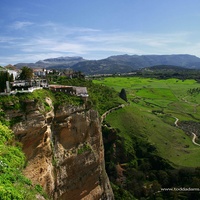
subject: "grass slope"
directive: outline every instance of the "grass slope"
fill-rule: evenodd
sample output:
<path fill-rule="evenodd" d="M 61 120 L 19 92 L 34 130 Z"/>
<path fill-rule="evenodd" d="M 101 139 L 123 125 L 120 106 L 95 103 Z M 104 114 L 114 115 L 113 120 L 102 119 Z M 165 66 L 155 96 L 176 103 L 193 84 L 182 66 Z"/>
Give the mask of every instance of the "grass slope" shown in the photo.
<path fill-rule="evenodd" d="M 200 85 L 194 80 L 186 80 L 184 81 L 176 79 L 172 79 L 162 80 L 146 78 L 133 77 L 129 78 L 121 77 L 113 77 L 102 79 L 94 80 L 94 83 L 106 85 L 113 88 L 119 92 L 123 88 L 125 88 L 130 105 L 129 105 L 122 109 L 112 113 L 107 116 L 106 121 L 113 127 L 120 129 L 121 136 L 128 138 L 132 135 L 135 135 L 143 138 L 155 146 L 160 156 L 168 160 L 175 166 L 196 167 L 200 165 L 200 157 L 198 156 L 200 152 L 200 147 L 196 146 L 192 143 L 192 136 L 188 135 L 179 128 L 174 126 L 175 118 L 176 117 L 183 121 L 198 121 L 200 118 L 199 110 L 200 94 L 192 95 L 187 94 L 189 89 L 200 87 Z"/>

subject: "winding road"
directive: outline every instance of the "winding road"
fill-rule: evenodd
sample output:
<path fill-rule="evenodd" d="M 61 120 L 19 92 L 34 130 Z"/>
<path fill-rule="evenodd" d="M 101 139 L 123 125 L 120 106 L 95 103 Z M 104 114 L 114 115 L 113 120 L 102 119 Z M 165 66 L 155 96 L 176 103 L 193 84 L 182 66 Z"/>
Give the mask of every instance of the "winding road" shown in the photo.
<path fill-rule="evenodd" d="M 194 142 L 192 143 L 198 146 L 200 146 L 200 144 L 196 143 L 196 141 L 195 141 L 197 137 L 197 135 L 195 133 L 191 132 L 193 136 L 192 142 Z M 175 117 L 174 116 L 175 120 L 175 123 L 174 121 L 175 126 L 179 127 L 178 126 L 178 123 L 179 119 Z"/>

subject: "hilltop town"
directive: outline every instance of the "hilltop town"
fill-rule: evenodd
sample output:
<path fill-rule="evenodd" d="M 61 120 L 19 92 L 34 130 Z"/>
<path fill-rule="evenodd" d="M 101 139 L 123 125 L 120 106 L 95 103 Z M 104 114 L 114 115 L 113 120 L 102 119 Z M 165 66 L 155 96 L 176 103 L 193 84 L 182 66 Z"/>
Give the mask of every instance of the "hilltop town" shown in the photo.
<path fill-rule="evenodd" d="M 76 72 L 70 69 L 65 70 L 61 71 L 55 70 L 38 69 L 33 69 L 26 67 L 22 68 L 21 70 L 17 69 L 13 69 L 13 67 L 9 66 L 9 68 L 5 68 L 0 70 L 1 76 L 8 76 L 12 77 L 10 82 L 9 78 L 4 80 L 4 91 L 1 91 L 0 95 L 7 95 L 19 93 L 23 93 L 32 92 L 35 90 L 40 89 L 44 89 L 42 88 L 48 89 L 54 92 L 63 92 L 68 94 L 73 95 L 79 96 L 84 98 L 89 96 L 88 95 L 87 89 L 86 87 L 76 86 L 69 86 L 63 85 L 49 84 L 49 80 L 51 83 L 51 78 L 56 76 L 57 77 L 66 77 L 70 79 L 80 77 L 84 78 L 84 75 L 80 72 Z M 24 73 L 25 74 L 23 78 L 22 77 L 22 73 Z"/>

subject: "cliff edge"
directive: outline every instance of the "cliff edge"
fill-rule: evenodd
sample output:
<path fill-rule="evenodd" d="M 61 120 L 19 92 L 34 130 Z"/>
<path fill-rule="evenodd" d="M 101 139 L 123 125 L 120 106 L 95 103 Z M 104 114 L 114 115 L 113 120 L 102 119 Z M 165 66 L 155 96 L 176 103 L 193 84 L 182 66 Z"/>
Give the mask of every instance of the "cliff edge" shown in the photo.
<path fill-rule="evenodd" d="M 23 150 L 27 159 L 27 165 L 24 170 L 24 174 L 31 179 L 34 184 L 40 184 L 52 199 L 74 200 L 85 199 L 89 200 L 106 199 L 114 199 L 113 193 L 110 184 L 108 177 L 105 170 L 104 161 L 104 149 L 103 145 L 100 119 L 97 112 L 91 109 L 86 109 L 84 105 L 80 106 L 65 105 L 59 106 L 55 109 L 50 98 L 46 98 L 45 104 L 50 108 L 47 112 L 45 109 L 44 104 L 40 104 L 36 101 L 32 100 L 24 100 L 23 105 L 24 110 L 6 111 L 6 118 L 10 120 L 14 118 L 20 118 L 19 122 L 15 123 L 12 127 L 14 133 L 23 146 Z"/>

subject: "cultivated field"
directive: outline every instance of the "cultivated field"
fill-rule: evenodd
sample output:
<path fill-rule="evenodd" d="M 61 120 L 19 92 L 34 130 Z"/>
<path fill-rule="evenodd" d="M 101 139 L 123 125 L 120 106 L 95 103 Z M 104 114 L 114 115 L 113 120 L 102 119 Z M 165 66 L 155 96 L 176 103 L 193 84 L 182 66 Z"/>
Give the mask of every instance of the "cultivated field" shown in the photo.
<path fill-rule="evenodd" d="M 106 121 L 112 126 L 120 129 L 122 137 L 126 138 L 127 146 L 131 145 L 131 134 L 143 138 L 155 146 L 160 155 L 171 162 L 175 166 L 180 166 L 195 167 L 200 165 L 200 146 L 197 146 L 192 143 L 192 136 L 191 132 L 185 132 L 178 127 L 174 126 L 175 118 L 179 118 L 179 122 L 184 121 L 192 121 L 199 122 L 200 118 L 200 94 L 197 92 L 192 94 L 187 91 L 196 88 L 200 88 L 200 84 L 193 80 L 187 80 L 183 81 L 178 79 L 173 79 L 161 80 L 148 78 L 132 77 L 108 77 L 110 78 L 105 78 L 94 80 L 94 83 L 109 86 L 120 92 L 123 87 L 126 91 L 129 103 L 123 108 L 112 113 L 107 116 Z"/>

